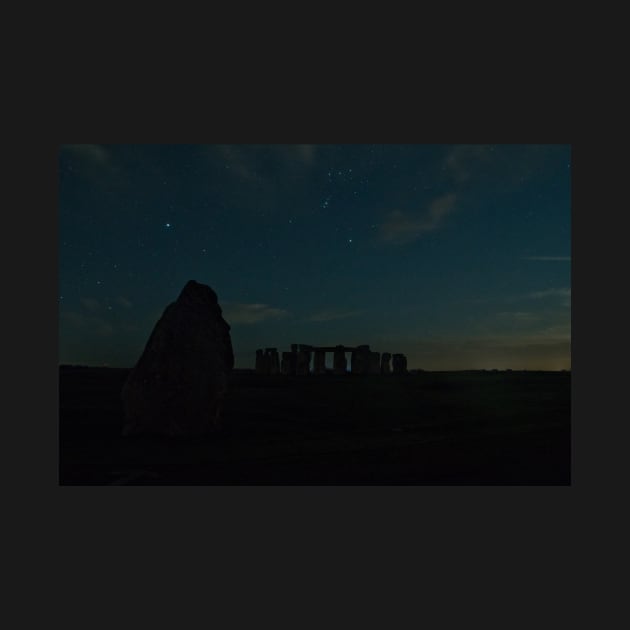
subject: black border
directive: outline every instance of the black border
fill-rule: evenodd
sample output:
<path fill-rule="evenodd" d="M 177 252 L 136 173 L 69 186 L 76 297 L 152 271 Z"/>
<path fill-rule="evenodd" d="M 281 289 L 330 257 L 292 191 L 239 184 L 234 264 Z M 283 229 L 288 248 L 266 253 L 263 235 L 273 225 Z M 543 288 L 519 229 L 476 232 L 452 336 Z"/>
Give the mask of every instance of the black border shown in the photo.
<path fill-rule="evenodd" d="M 426 618 L 421 603 L 426 592 L 444 615 L 461 614 L 461 623 L 470 624 L 470 597 L 494 611 L 505 610 L 502 627 L 512 627 L 514 617 L 523 620 L 539 605 L 553 609 L 554 625 L 569 625 L 574 600 L 569 594 L 585 576 L 578 557 L 598 544 L 610 545 L 611 521 L 605 518 L 616 474 L 610 463 L 612 448 L 595 437 L 603 413 L 618 413 L 609 395 L 611 370 L 623 375 L 622 357 L 601 350 L 599 334 L 606 326 L 597 312 L 615 288 L 604 258 L 609 247 L 624 251 L 598 222 L 593 228 L 593 208 L 601 209 L 600 189 L 586 191 L 586 181 L 601 161 L 582 144 L 574 142 L 570 100 L 545 92 L 544 102 L 500 93 L 472 105 L 454 89 L 431 110 L 425 101 L 434 91 L 407 100 L 398 92 L 386 106 L 366 107 L 366 90 L 344 102 L 337 112 L 323 103 L 303 111 L 293 105 L 307 92 L 302 87 L 291 100 L 265 101 L 259 106 L 241 89 L 238 107 L 217 97 L 211 111 L 171 94 L 169 108 L 153 109 L 148 94 L 126 112 L 117 93 L 101 100 L 97 112 L 80 99 L 63 112 L 63 102 L 48 119 L 57 121 L 47 140 L 23 150 L 27 167 L 22 188 L 28 211 L 18 216 L 29 239 L 23 252 L 16 329 L 29 332 L 8 336 L 21 377 L 17 391 L 16 422 L 22 421 L 29 453 L 13 464 L 21 485 L 20 519 L 32 526 L 23 528 L 30 551 L 41 551 L 40 563 L 61 571 L 46 587 L 51 596 L 93 616 L 96 592 L 105 593 L 112 610 L 143 602 L 142 593 L 162 592 L 161 577 L 176 596 L 179 586 L 211 574 L 217 584 L 197 596 L 205 619 L 213 619 L 212 605 L 224 594 L 236 617 L 247 607 L 246 592 L 272 593 L 276 579 L 285 591 L 274 593 L 277 608 L 308 590 L 317 602 L 295 614 L 296 626 L 336 591 L 344 603 L 371 608 L 377 582 L 385 596 L 393 586 L 409 606 L 410 621 Z M 61 142 L 350 142 L 488 143 L 493 142 L 573 144 L 572 285 L 572 373 L 573 479 L 571 487 L 228 487 L 114 488 L 57 486 L 57 454 L 58 366 L 57 149 Z M 607 366 L 606 373 L 591 364 L 602 360 Z M 263 623 L 253 605 L 253 623 Z M 101 607 L 98 614 L 107 617 L 109 609 Z M 540 615 L 531 619 L 540 628 Z"/>

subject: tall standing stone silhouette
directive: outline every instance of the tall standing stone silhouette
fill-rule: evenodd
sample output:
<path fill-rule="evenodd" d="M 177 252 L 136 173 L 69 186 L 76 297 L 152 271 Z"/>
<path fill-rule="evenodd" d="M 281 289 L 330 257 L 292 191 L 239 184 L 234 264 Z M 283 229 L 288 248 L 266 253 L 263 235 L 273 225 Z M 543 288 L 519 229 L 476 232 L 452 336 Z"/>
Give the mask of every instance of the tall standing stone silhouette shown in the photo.
<path fill-rule="evenodd" d="M 392 359 L 393 374 L 402 374 L 407 372 L 407 359 L 405 355 L 401 353 L 394 353 Z"/>
<path fill-rule="evenodd" d="M 314 355 L 313 374 L 326 374 L 325 359 L 325 352 L 321 350 L 314 350 Z"/>
<path fill-rule="evenodd" d="M 347 370 L 347 360 L 345 355 L 344 346 L 338 345 L 335 348 L 333 356 L 333 374 L 346 374 Z"/>
<path fill-rule="evenodd" d="M 353 351 L 351 357 L 351 372 L 355 374 L 364 374 L 368 373 L 369 369 L 370 345 L 358 345 Z"/>
<path fill-rule="evenodd" d="M 216 293 L 208 286 L 191 280 L 185 286 L 176 301 L 168 305 L 152 332 L 140 358 L 123 386 L 122 399 L 125 416 L 124 434 L 157 433 L 173 436 L 198 435 L 211 431 L 218 424 L 221 402 L 227 389 L 228 376 L 235 363 L 228 324 L 223 318 Z"/>

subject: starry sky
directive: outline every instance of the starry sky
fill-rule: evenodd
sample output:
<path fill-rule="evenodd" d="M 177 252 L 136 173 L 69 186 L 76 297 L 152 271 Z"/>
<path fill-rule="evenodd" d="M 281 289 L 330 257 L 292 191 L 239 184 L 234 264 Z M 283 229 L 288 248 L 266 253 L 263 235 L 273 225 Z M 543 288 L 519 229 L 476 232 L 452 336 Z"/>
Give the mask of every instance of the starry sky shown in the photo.
<path fill-rule="evenodd" d="M 62 145 L 59 150 L 59 363 L 131 367 L 136 363 L 157 320 L 190 278 L 215 289 L 226 320 L 230 325 L 237 368 L 253 368 L 256 348 L 275 347 L 281 352 L 297 342 L 316 345 L 369 344 L 377 352 L 406 353 L 409 367 L 430 370 L 485 369 L 571 369 L 571 145 L 425 145 L 363 144 L 341 145 L 82 145 Z"/>

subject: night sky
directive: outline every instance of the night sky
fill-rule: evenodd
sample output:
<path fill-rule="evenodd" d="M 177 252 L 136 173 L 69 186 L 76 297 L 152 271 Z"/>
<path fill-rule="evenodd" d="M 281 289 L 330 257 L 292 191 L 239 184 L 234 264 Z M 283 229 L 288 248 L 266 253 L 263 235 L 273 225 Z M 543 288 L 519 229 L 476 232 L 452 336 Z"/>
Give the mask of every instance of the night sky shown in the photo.
<path fill-rule="evenodd" d="M 231 332 L 237 368 L 253 368 L 256 348 L 275 347 L 282 353 L 293 343 L 332 345 L 369 344 L 374 351 L 407 354 L 409 367 L 431 370 L 482 369 L 570 369 L 571 270 L 571 158 L 569 145 L 62 145 L 59 154 L 59 363 L 133 367 L 158 319 L 190 278 L 214 288 Z"/>

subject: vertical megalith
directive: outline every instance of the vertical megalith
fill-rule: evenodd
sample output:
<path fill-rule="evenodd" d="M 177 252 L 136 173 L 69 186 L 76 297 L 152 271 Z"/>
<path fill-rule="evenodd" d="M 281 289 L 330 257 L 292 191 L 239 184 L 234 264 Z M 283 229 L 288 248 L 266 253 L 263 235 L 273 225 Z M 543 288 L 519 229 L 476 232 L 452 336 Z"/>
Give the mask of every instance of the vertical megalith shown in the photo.
<path fill-rule="evenodd" d="M 280 366 L 281 368 L 281 372 L 283 375 L 287 375 L 291 374 L 291 352 L 282 352 L 281 358 L 281 362 Z"/>
<path fill-rule="evenodd" d="M 370 349 L 369 345 L 359 345 L 352 351 L 351 360 L 351 372 L 354 374 L 366 374 L 369 370 L 369 363 Z"/>
<path fill-rule="evenodd" d="M 368 374 L 380 374 L 380 353 L 376 352 L 369 352 L 368 357 Z"/>
<path fill-rule="evenodd" d="M 264 358 L 265 356 L 265 362 L 266 374 L 277 375 L 280 371 L 280 363 L 277 348 L 266 348 Z"/>
<path fill-rule="evenodd" d="M 347 370 L 347 360 L 345 354 L 345 350 L 344 346 L 337 345 L 335 348 L 333 356 L 333 370 L 334 374 L 346 374 Z"/>
<path fill-rule="evenodd" d="M 325 374 L 326 370 L 325 363 L 325 351 L 321 350 L 314 350 L 314 357 L 313 370 L 314 374 Z"/>
<path fill-rule="evenodd" d="M 301 350 L 297 352 L 297 364 L 296 369 L 297 375 L 308 375 L 310 370 L 311 353 L 307 351 Z"/>
<path fill-rule="evenodd" d="M 208 286 L 189 280 L 176 301 L 168 305 L 153 330 L 137 363 L 130 373 L 122 389 L 122 400 L 125 419 L 124 434 L 155 433 L 171 435 L 194 435 L 206 433 L 216 426 L 219 418 L 221 402 L 227 389 L 229 374 L 235 364 L 228 324 L 223 318 L 216 293 Z"/>
<path fill-rule="evenodd" d="M 398 354 L 393 354 L 392 360 L 393 372 L 395 374 L 402 374 L 407 372 L 407 360 L 405 354 L 396 353 Z"/>

